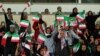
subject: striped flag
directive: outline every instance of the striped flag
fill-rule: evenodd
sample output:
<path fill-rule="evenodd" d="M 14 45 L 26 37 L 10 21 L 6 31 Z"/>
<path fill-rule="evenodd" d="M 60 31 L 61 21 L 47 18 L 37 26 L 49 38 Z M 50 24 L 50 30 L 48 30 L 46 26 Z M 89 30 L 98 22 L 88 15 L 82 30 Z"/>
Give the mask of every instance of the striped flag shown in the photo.
<path fill-rule="evenodd" d="M 43 34 L 39 34 L 38 39 L 37 41 L 41 44 L 45 41 L 47 37 Z"/>
<path fill-rule="evenodd" d="M 81 45 L 81 43 L 79 42 L 73 46 L 73 51 L 74 53 L 78 52 L 79 49 Z"/>
<path fill-rule="evenodd" d="M 1 4 L 0 2 L 0 8 L 4 7 L 3 6 L 2 2 Z"/>
<path fill-rule="evenodd" d="M 24 27 L 28 27 L 29 25 L 29 21 L 27 20 L 21 20 L 20 25 L 20 26 Z"/>
<path fill-rule="evenodd" d="M 64 20 L 64 16 L 60 15 L 57 15 L 56 19 L 58 20 L 56 21 L 63 21 Z"/>
<path fill-rule="evenodd" d="M 7 38 L 10 34 L 8 31 L 3 37 L 1 43 L 4 47 L 6 44 L 6 40 Z"/>
<path fill-rule="evenodd" d="M 85 23 L 81 23 L 80 25 L 79 23 L 79 29 L 86 29 L 86 24 Z"/>
<path fill-rule="evenodd" d="M 26 7 L 30 7 L 31 6 L 31 2 L 30 1 L 25 4 L 27 4 Z"/>
<path fill-rule="evenodd" d="M 70 17 L 65 16 L 64 19 L 64 27 L 71 25 L 70 24 Z"/>
<path fill-rule="evenodd" d="M 26 49 L 30 50 L 32 43 L 32 38 L 34 35 L 34 33 L 29 33 L 31 34 L 26 34 L 26 37 L 27 43 L 22 43 L 23 47 L 28 48 Z"/>
<path fill-rule="evenodd" d="M 81 22 L 85 20 L 84 13 L 85 15 L 85 10 L 82 11 L 84 12 L 79 13 L 76 17 L 76 19 L 79 21 L 77 22 Z"/>
<path fill-rule="evenodd" d="M 32 18 L 32 21 L 39 21 L 40 17 L 36 15 L 35 14 Z"/>
<path fill-rule="evenodd" d="M 77 21 L 75 17 L 71 17 L 70 20 L 70 26 L 77 27 L 78 25 Z"/>
<path fill-rule="evenodd" d="M 12 35 L 11 42 L 19 42 L 20 39 L 18 34 L 16 33 L 15 33 Z"/>

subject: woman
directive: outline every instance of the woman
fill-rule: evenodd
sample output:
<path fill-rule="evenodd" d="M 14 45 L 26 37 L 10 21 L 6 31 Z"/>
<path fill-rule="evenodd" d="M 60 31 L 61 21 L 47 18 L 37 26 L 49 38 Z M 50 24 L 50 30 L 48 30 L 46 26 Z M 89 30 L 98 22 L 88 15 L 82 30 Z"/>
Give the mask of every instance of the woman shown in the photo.
<path fill-rule="evenodd" d="M 78 15 L 78 10 L 75 6 L 75 8 L 73 8 L 73 10 L 71 14 L 70 13 L 70 17 L 76 17 L 77 13 Z"/>
<path fill-rule="evenodd" d="M 88 11 L 87 16 L 85 18 L 86 23 L 87 27 L 88 30 L 91 31 L 92 34 L 95 28 L 95 21 L 96 21 L 99 16 L 100 18 L 100 11 L 98 15 L 94 15 L 92 11 Z"/>

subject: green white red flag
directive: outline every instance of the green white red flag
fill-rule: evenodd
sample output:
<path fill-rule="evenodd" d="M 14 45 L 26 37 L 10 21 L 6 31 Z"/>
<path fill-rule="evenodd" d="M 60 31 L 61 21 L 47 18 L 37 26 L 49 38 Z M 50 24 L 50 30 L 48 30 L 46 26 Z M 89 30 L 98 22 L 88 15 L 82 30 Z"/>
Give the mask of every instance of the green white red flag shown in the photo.
<path fill-rule="evenodd" d="M 43 34 L 39 34 L 38 39 L 37 41 L 41 44 L 45 41 L 47 37 Z"/>
<path fill-rule="evenodd" d="M 11 42 L 17 42 L 18 43 L 20 39 L 18 34 L 15 33 L 12 35 Z"/>
<path fill-rule="evenodd" d="M 81 22 L 85 20 L 85 15 L 84 17 L 85 13 L 85 10 L 84 10 L 76 16 L 76 20 L 77 18 L 78 22 Z"/>
<path fill-rule="evenodd" d="M 79 48 L 80 50 L 81 43 L 79 42 L 73 46 L 73 51 L 74 53 L 78 52 Z"/>
<path fill-rule="evenodd" d="M 20 26 L 24 27 L 28 27 L 29 25 L 29 21 L 27 20 L 21 20 L 20 25 Z"/>
<path fill-rule="evenodd" d="M 3 37 L 1 43 L 4 47 L 6 45 L 6 41 L 8 37 L 11 37 L 11 42 L 15 42 L 18 43 L 20 39 L 18 34 L 16 33 L 10 34 L 10 32 L 7 32 Z"/>
<path fill-rule="evenodd" d="M 80 23 L 79 25 L 79 29 L 86 29 L 86 24 L 84 23 Z"/>
<path fill-rule="evenodd" d="M 35 14 L 32 18 L 32 21 L 39 21 L 40 17 L 36 15 Z"/>
<path fill-rule="evenodd" d="M 10 33 L 8 31 L 3 37 L 1 43 L 4 47 L 6 44 L 6 40 Z"/>
<path fill-rule="evenodd" d="M 62 15 L 57 15 L 57 18 L 56 16 L 57 21 L 63 21 L 64 20 L 64 16 Z"/>
<path fill-rule="evenodd" d="M 70 26 L 77 27 L 78 25 L 78 23 L 75 17 L 71 17 L 70 20 Z"/>
<path fill-rule="evenodd" d="M 65 16 L 64 19 L 64 26 L 63 27 L 69 26 L 70 24 L 70 17 Z"/>

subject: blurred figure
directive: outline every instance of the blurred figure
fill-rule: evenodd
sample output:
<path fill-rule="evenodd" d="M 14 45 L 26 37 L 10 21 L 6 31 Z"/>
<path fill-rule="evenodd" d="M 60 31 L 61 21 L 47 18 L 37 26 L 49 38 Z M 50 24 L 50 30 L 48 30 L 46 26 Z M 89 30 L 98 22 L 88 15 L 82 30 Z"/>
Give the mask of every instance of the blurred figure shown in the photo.
<path fill-rule="evenodd" d="M 98 24 L 95 25 L 95 31 L 94 29 L 93 35 L 95 40 L 99 38 L 100 40 L 100 25 Z"/>
<path fill-rule="evenodd" d="M 89 52 L 88 47 L 84 44 L 83 43 L 79 50 L 76 54 L 73 55 L 75 56 L 91 56 Z"/>
<path fill-rule="evenodd" d="M 3 54 L 3 47 L 1 43 L 2 39 L 2 38 L 4 34 L 3 35 L 4 32 L 1 25 L 0 26 L 0 50 L 1 48 L 0 52 L 0 56 L 4 55 Z"/>
<path fill-rule="evenodd" d="M 86 25 L 88 30 L 91 31 L 92 35 L 95 28 L 95 21 L 96 21 L 99 16 L 100 18 L 100 11 L 98 15 L 94 15 L 92 11 L 88 11 L 86 18 L 85 16 Z"/>
<path fill-rule="evenodd" d="M 57 33 L 57 29 L 55 29 L 52 33 L 52 29 L 51 31 L 50 27 L 47 27 L 46 29 L 46 33 L 44 34 L 48 37 L 47 38 L 44 42 L 45 45 L 47 46 L 50 56 L 54 56 L 55 50 L 55 44 L 53 43 L 55 43 L 54 40 L 55 37 Z"/>
<path fill-rule="evenodd" d="M 4 33 L 6 30 L 6 26 L 4 21 L 2 21 L 1 24 L 1 28 Z"/>
<path fill-rule="evenodd" d="M 50 56 L 49 53 L 49 52 L 46 46 L 44 46 L 39 49 L 39 53 L 40 55 L 38 56 Z"/>
<path fill-rule="evenodd" d="M 44 14 L 50 14 L 49 10 L 50 9 L 46 8 L 43 13 Z"/>
<path fill-rule="evenodd" d="M 18 46 L 19 41 L 19 37 L 18 33 L 15 32 L 15 25 L 10 25 L 10 31 L 9 31 L 3 36 L 2 40 L 2 44 L 4 47 L 4 56 L 9 56 L 7 55 L 11 54 L 11 56 L 15 56 L 15 53 Z"/>
<path fill-rule="evenodd" d="M 44 34 L 46 29 L 46 25 L 45 21 L 42 20 L 42 17 L 40 17 L 39 21 L 37 21 L 33 22 L 33 24 L 32 28 L 33 28 L 35 32 L 34 36 L 34 40 L 37 41 L 38 36 L 40 33 Z"/>
<path fill-rule="evenodd" d="M 94 56 L 100 56 L 100 45 L 99 43 L 96 47 L 96 52 L 95 50 Z"/>
<path fill-rule="evenodd" d="M 77 13 L 78 15 L 78 10 L 75 6 L 75 8 L 73 8 L 72 13 L 71 12 L 70 17 L 76 17 Z"/>
<path fill-rule="evenodd" d="M 58 5 L 56 15 L 62 15 L 63 13 L 62 12 L 62 8 L 59 6 Z"/>
<path fill-rule="evenodd" d="M 70 56 L 70 50 L 68 45 L 68 41 L 64 38 L 66 37 L 65 34 L 64 30 L 59 30 L 58 36 L 60 37 L 57 37 L 59 41 L 56 42 L 55 47 L 55 53 L 56 55 L 54 56 Z"/>
<path fill-rule="evenodd" d="M 6 31 L 9 31 L 10 29 L 10 25 L 12 24 L 16 25 L 16 29 L 18 26 L 14 20 L 13 21 L 13 17 L 12 13 L 11 8 L 8 8 L 7 10 L 7 14 L 4 9 L 3 7 L 2 10 L 4 13 L 5 20 L 6 24 Z M 17 29 L 17 31 L 18 31 L 18 30 Z"/>
<path fill-rule="evenodd" d="M 28 14 L 25 12 L 23 12 L 27 9 L 25 7 L 23 11 L 21 14 L 20 23 L 23 22 L 24 22 L 24 24 L 20 24 L 20 27 L 19 34 L 23 32 L 25 32 L 25 31 L 28 27 L 31 28 L 31 25 L 29 20 L 28 19 Z M 25 25 L 25 23 L 26 21 L 27 23 L 26 24 L 28 25 Z"/>

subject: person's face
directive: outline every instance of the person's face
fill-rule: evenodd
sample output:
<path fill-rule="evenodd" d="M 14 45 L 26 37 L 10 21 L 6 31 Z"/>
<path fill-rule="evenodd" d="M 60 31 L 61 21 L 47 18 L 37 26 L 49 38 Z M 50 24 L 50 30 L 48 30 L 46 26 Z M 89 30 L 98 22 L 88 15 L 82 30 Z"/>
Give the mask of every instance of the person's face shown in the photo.
<path fill-rule="evenodd" d="M 60 11 L 62 10 L 61 7 L 58 7 L 57 10 Z"/>
<path fill-rule="evenodd" d="M 67 26 L 63 29 L 68 30 L 69 30 L 69 26 Z"/>
<path fill-rule="evenodd" d="M 97 51 L 99 51 L 100 53 L 100 45 L 98 46 L 97 47 Z"/>
<path fill-rule="evenodd" d="M 60 29 L 59 33 L 61 37 L 61 38 L 65 37 L 65 35 L 64 31 L 61 31 Z"/>
<path fill-rule="evenodd" d="M 82 45 L 82 51 L 86 51 L 86 45 Z"/>
<path fill-rule="evenodd" d="M 11 27 L 10 30 L 10 32 L 14 32 L 14 28 Z"/>
<path fill-rule="evenodd" d="M 96 29 L 100 29 L 100 25 L 96 25 L 95 27 Z"/>
<path fill-rule="evenodd" d="M 48 13 L 49 12 L 48 9 L 45 9 L 45 13 Z"/>
<path fill-rule="evenodd" d="M 90 10 L 88 13 L 89 17 L 90 16 L 93 14 Z"/>
<path fill-rule="evenodd" d="M 76 8 L 74 8 L 73 12 L 76 13 L 78 12 L 78 9 Z"/>
<path fill-rule="evenodd" d="M 45 55 L 46 51 L 46 49 L 44 48 L 40 50 L 40 54 L 43 56 Z"/>
<path fill-rule="evenodd" d="M 11 14 L 11 10 L 7 10 L 8 14 Z"/>
<path fill-rule="evenodd" d="M 28 17 L 27 13 L 24 13 L 24 19 L 27 19 Z"/>
<path fill-rule="evenodd" d="M 47 29 L 47 33 L 50 34 L 51 32 L 51 30 L 49 29 Z"/>

